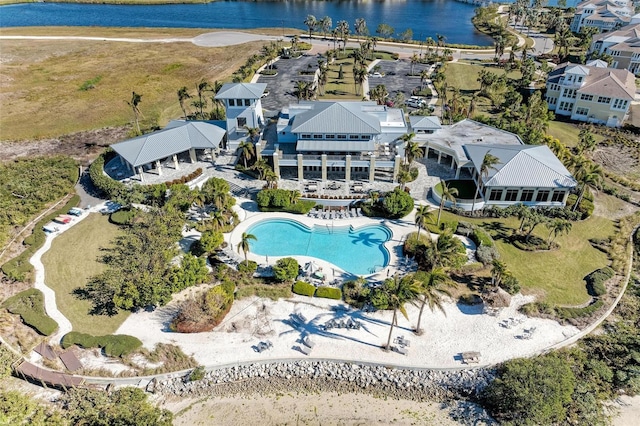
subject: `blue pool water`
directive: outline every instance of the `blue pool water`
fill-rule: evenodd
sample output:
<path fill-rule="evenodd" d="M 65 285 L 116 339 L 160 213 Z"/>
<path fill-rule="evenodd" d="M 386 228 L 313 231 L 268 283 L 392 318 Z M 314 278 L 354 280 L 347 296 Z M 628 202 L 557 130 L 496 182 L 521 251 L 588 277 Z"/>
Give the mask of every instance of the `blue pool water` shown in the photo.
<path fill-rule="evenodd" d="M 376 225 L 354 228 L 348 225 L 334 226 L 330 224 L 318 225 L 310 228 L 294 220 L 280 219 L 268 219 L 255 224 L 246 231 L 256 236 L 257 241 L 250 241 L 251 252 L 258 255 L 268 256 L 290 256 L 301 255 L 313 257 L 327 261 L 355 275 L 365 275 L 370 274 L 387 266 L 389 262 L 389 253 L 383 244 L 391 238 L 392 233 L 386 226 Z"/>

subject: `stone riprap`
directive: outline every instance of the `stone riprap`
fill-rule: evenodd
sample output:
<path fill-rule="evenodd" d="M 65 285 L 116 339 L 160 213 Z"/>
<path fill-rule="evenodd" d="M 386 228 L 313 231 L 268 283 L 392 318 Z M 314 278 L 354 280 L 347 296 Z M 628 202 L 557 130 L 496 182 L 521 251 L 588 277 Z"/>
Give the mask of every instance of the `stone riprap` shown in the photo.
<path fill-rule="evenodd" d="M 174 378 L 162 381 L 156 384 L 154 392 L 166 395 L 185 397 L 243 395 L 290 392 L 362 392 L 376 396 L 415 400 L 444 401 L 461 398 L 475 398 L 495 376 L 494 370 L 486 369 L 471 369 L 452 371 L 400 369 L 399 368 L 318 361 L 294 361 L 282 363 L 242 365 L 214 370 L 206 373 L 203 379 L 191 382 L 187 376 Z"/>

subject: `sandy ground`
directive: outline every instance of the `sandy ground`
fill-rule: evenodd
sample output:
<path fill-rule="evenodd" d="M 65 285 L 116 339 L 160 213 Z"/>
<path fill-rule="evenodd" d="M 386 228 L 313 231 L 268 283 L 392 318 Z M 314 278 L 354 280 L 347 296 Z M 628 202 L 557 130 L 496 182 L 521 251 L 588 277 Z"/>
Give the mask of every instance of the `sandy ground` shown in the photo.
<path fill-rule="evenodd" d="M 613 419 L 613 426 L 634 426 L 638 425 L 638 420 L 640 417 L 640 395 L 634 397 L 622 396 L 617 400 L 617 408 L 619 412 L 618 416 Z"/>
<path fill-rule="evenodd" d="M 260 425 L 370 425 L 374 424 L 387 425 L 410 425 L 423 424 L 445 426 L 463 424 L 451 418 L 450 410 L 438 403 L 401 400 L 384 400 L 361 394 L 351 394 L 341 395 L 334 393 L 322 393 L 310 395 L 298 394 L 259 396 L 249 398 L 209 398 L 198 400 L 182 400 L 178 402 L 164 404 L 165 407 L 177 413 L 174 421 L 174 425 L 200 425 L 223 424 L 227 426 L 257 424 L 256 419 L 260 419 Z"/>
<path fill-rule="evenodd" d="M 325 299 L 313 299 L 302 296 L 296 296 L 287 300 L 272 301 L 253 297 L 236 301 L 224 321 L 212 332 L 189 334 L 170 333 L 167 326 L 176 308 L 173 303 L 152 312 L 139 312 L 131 315 L 116 332 L 138 337 L 149 350 L 161 342 L 178 344 L 187 354 L 191 354 L 201 364 L 207 366 L 231 364 L 241 362 L 298 358 L 305 356 L 300 352 L 301 338 L 307 334 L 316 344 L 310 357 L 384 363 L 403 366 L 446 368 L 461 367 L 460 352 L 481 351 L 480 365 L 492 364 L 516 357 L 528 356 L 578 333 L 578 329 L 572 326 L 563 326 L 552 320 L 524 317 L 516 312 L 521 304 L 531 301 L 531 297 L 517 296 L 513 298 L 511 306 L 504 309 L 495 316 L 483 314 L 481 306 L 468 306 L 451 303 L 445 304 L 446 317 L 440 310 L 434 313 L 427 310 L 423 313 L 422 327 L 426 332 L 420 337 L 412 333 L 418 314 L 418 307 L 407 305 L 409 321 L 399 314 L 399 327 L 394 329 L 393 338 L 401 334 L 411 342 L 407 356 L 394 352 L 384 352 L 380 348 L 387 340 L 392 313 L 383 311 L 370 313 L 354 310 L 335 310 L 347 307 L 342 302 Z M 345 321 L 350 318 L 363 324 L 360 330 L 335 329 L 325 330 L 323 325 L 331 318 Z M 252 347 L 264 339 L 273 342 L 273 349 L 258 354 Z M 507 328 L 500 324 L 509 317 L 523 320 L 517 327 Z M 304 324 L 296 325 L 291 320 L 292 313 L 299 313 L 307 319 Z M 521 339 L 523 329 L 533 327 L 537 328 L 531 339 Z"/>

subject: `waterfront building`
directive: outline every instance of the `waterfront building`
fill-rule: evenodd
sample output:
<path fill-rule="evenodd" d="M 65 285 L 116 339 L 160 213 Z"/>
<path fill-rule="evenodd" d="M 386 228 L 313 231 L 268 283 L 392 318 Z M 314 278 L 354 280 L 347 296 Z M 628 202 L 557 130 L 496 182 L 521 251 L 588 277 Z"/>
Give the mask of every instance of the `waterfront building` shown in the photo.
<path fill-rule="evenodd" d="M 605 54 L 609 55 L 614 59 L 609 67 L 617 69 L 625 69 L 636 75 L 640 75 L 640 22 L 633 23 L 634 19 L 631 24 L 611 32 L 599 34 L 594 36 L 588 53 Z"/>
<path fill-rule="evenodd" d="M 631 0 L 587 0 L 577 5 L 570 27 L 573 32 L 578 33 L 584 27 L 593 27 L 598 28 L 598 32 L 606 32 L 614 30 L 630 23 L 634 10 L 633 4 Z"/>
<path fill-rule="evenodd" d="M 608 68 L 606 62 L 597 59 L 584 65 L 569 63 L 561 64 L 549 74 L 546 84 L 546 99 L 550 110 L 554 111 L 558 115 L 568 116 L 574 120 L 606 125 L 610 127 L 620 127 L 628 117 L 630 106 L 634 99 L 636 87 L 634 75 L 626 70 Z"/>

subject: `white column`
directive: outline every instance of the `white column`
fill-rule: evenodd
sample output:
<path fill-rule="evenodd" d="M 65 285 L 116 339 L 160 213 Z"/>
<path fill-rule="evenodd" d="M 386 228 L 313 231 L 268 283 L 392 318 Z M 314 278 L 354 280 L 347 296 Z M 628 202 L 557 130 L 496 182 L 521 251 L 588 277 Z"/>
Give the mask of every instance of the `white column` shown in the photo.
<path fill-rule="evenodd" d="M 394 160 L 393 179 L 394 184 L 395 183 L 398 181 L 398 177 L 400 168 L 401 159 L 399 155 L 396 155 L 395 159 Z"/>
<path fill-rule="evenodd" d="M 140 176 L 140 181 L 143 182 L 144 182 L 144 170 L 142 166 L 139 166 L 138 168 L 138 172 Z"/>
<path fill-rule="evenodd" d="M 440 151 L 438 151 L 438 157 L 437 161 L 439 165 L 441 161 L 442 152 Z"/>
<path fill-rule="evenodd" d="M 322 180 L 323 182 L 327 180 L 327 156 L 326 154 L 322 154 L 321 157 L 321 168 Z"/>
<path fill-rule="evenodd" d="M 373 155 L 372 154 L 370 158 L 369 171 L 369 180 L 370 182 L 374 182 L 375 178 L 375 156 Z"/>
<path fill-rule="evenodd" d="M 174 164 L 175 171 L 179 169 L 179 163 L 177 155 L 174 154 L 172 157 Z"/>
<path fill-rule="evenodd" d="M 278 179 L 280 179 L 281 178 L 280 173 L 279 158 L 277 150 L 276 150 L 273 155 L 274 172 Z"/>
<path fill-rule="evenodd" d="M 345 181 L 348 185 L 349 184 L 351 179 L 351 155 L 349 154 L 345 156 Z"/>
<path fill-rule="evenodd" d="M 158 175 L 161 176 L 162 174 L 162 168 L 161 164 L 159 160 L 157 160 L 155 161 L 155 165 Z"/>
<path fill-rule="evenodd" d="M 189 149 L 190 162 L 193 163 L 197 162 L 196 161 L 196 152 L 194 148 L 190 148 L 192 149 Z"/>
<path fill-rule="evenodd" d="M 262 159 L 262 153 L 261 155 L 262 147 L 262 146 L 260 142 L 256 143 L 255 145 L 256 159 L 258 160 Z"/>
<path fill-rule="evenodd" d="M 298 175 L 298 179 L 299 181 L 303 181 L 304 179 L 304 175 L 303 158 L 303 154 L 297 154 L 297 163 Z"/>

